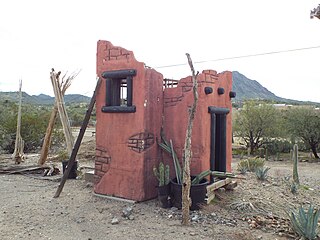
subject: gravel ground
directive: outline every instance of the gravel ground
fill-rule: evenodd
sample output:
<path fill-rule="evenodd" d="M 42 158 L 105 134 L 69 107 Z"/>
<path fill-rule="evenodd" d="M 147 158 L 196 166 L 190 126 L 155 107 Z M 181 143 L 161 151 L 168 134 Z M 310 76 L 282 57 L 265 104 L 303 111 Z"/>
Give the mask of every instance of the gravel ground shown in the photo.
<path fill-rule="evenodd" d="M 219 191 L 213 203 L 205 206 L 199 211 L 191 212 L 192 223 L 188 227 L 181 226 L 181 211 L 174 208 L 168 209 L 161 209 L 156 199 L 140 203 L 132 203 L 104 198 L 94 195 L 92 184 L 80 179 L 67 181 L 59 198 L 53 198 L 59 184 L 57 181 L 38 179 L 20 174 L 10 175 L 0 174 L 0 239 L 39 239 L 66 240 L 81 239 L 85 240 L 108 239 L 219 239 L 223 240 L 260 239 L 294 239 L 289 236 L 294 236 L 290 228 L 286 211 L 301 205 L 306 206 L 311 203 L 320 209 L 320 163 L 299 162 L 299 172 L 302 185 L 297 194 L 291 194 L 288 184 L 288 179 L 291 175 L 292 163 L 288 161 L 267 161 L 266 166 L 271 167 L 268 181 L 262 182 L 257 180 L 253 173 L 246 174 L 246 180 L 241 180 L 233 191 Z M 92 165 L 93 161 L 85 147 L 81 150 L 87 154 L 81 156 L 88 160 L 79 162 L 84 165 Z M 27 157 L 27 163 L 36 162 L 39 156 L 35 154 Z M 8 156 L 0 155 L 0 165 L 9 163 Z M 235 159 L 233 163 L 234 171 L 239 160 Z"/>

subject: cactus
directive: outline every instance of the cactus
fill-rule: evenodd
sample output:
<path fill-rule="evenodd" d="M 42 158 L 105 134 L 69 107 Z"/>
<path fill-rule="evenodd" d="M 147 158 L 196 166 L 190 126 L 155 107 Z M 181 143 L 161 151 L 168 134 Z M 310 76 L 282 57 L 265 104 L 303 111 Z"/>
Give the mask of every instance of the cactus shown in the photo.
<path fill-rule="evenodd" d="M 168 185 L 170 182 L 170 169 L 169 165 L 166 165 L 165 168 L 165 178 L 164 179 L 165 185 Z"/>
<path fill-rule="evenodd" d="M 298 212 L 293 212 L 292 210 L 289 215 L 290 219 L 293 229 L 297 234 L 305 239 L 311 240 L 317 238 L 318 230 L 317 231 L 318 225 L 318 221 L 320 212 L 319 210 L 315 210 L 313 206 L 311 204 L 307 212 L 304 211 L 303 207 L 299 208 Z"/>
<path fill-rule="evenodd" d="M 299 185 L 298 167 L 298 145 L 296 144 L 294 144 L 293 149 L 293 156 L 292 154 L 293 158 L 293 180 L 295 184 Z"/>
<path fill-rule="evenodd" d="M 164 165 L 163 162 L 160 162 L 159 165 L 158 170 L 155 166 L 153 169 L 154 174 L 158 180 L 159 182 L 159 186 L 163 186 L 169 184 L 170 180 L 170 170 L 169 165 Z"/>
<path fill-rule="evenodd" d="M 268 150 L 266 147 L 265 152 L 265 160 L 268 161 L 269 157 Z"/>

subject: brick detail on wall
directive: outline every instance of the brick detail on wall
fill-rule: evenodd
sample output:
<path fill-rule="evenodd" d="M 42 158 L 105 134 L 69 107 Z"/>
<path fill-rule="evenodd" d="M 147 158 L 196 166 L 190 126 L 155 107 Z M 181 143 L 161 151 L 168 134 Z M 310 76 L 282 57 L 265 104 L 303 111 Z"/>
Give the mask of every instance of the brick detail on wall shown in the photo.
<path fill-rule="evenodd" d="M 107 152 L 107 150 L 100 148 L 97 147 L 96 150 L 95 169 L 95 177 L 94 181 L 97 183 L 98 183 L 105 173 L 109 170 L 111 161 L 111 158 Z"/>
<path fill-rule="evenodd" d="M 151 147 L 154 143 L 154 134 L 146 132 L 140 132 L 142 133 L 138 133 L 130 137 L 127 142 L 128 147 L 132 150 L 136 152 L 140 153 L 146 150 Z"/>
<path fill-rule="evenodd" d="M 189 79 L 180 80 L 177 86 L 177 88 L 181 88 L 182 95 L 178 97 L 168 97 L 164 98 L 164 107 L 169 107 L 176 106 L 184 97 L 186 92 L 192 91 L 193 86 L 192 77 L 187 78 Z M 197 82 L 198 80 L 198 90 L 201 89 L 203 84 L 209 83 L 213 84 L 217 81 L 219 76 L 216 71 L 212 70 L 203 70 L 202 72 L 203 76 L 202 77 L 198 77 Z"/>
<path fill-rule="evenodd" d="M 122 48 L 116 47 L 112 47 L 114 48 L 108 49 L 107 54 L 104 60 L 107 61 L 116 60 L 125 59 L 129 59 L 130 53 L 130 52 Z"/>
<path fill-rule="evenodd" d="M 208 83 L 213 83 L 218 80 L 218 75 L 216 71 L 212 70 L 205 70 L 201 72 L 205 75 L 205 82 Z"/>

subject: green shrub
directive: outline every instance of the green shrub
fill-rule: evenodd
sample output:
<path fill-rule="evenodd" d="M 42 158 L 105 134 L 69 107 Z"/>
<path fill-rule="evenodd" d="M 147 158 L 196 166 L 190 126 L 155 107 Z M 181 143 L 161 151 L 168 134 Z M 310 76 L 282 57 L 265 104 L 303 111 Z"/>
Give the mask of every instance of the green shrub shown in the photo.
<path fill-rule="evenodd" d="M 290 152 L 292 148 L 292 144 L 289 140 L 283 139 L 272 139 L 267 145 L 266 143 L 266 148 L 271 155 L 275 155 L 278 153 L 290 153 Z"/>
<path fill-rule="evenodd" d="M 238 171 L 244 171 L 245 169 L 250 172 L 254 172 L 259 168 L 263 167 L 265 162 L 264 159 L 260 158 L 247 158 L 249 159 L 244 159 L 240 160 L 240 161 L 237 166 Z"/>
<path fill-rule="evenodd" d="M 21 130 L 21 136 L 25 143 L 24 148 L 24 152 L 30 152 L 39 150 L 42 145 L 52 108 L 53 107 L 45 107 L 30 105 L 23 105 L 22 109 Z M 12 153 L 14 149 L 17 124 L 17 114 L 18 108 L 16 104 L 8 102 L 0 106 L 0 113 L 1 111 L 0 119 L 1 123 L 0 132 L 0 150 L 8 153 Z M 54 141 L 59 144 L 64 143 L 63 139 L 57 130 L 53 133 L 52 146 Z"/>
<path fill-rule="evenodd" d="M 316 239 L 318 234 L 318 222 L 320 211 L 315 209 L 312 205 L 310 205 L 308 211 L 305 212 L 305 211 L 302 206 L 301 206 L 297 212 L 293 211 L 291 211 L 289 215 L 293 230 L 301 237 L 302 237 L 309 240 Z"/>

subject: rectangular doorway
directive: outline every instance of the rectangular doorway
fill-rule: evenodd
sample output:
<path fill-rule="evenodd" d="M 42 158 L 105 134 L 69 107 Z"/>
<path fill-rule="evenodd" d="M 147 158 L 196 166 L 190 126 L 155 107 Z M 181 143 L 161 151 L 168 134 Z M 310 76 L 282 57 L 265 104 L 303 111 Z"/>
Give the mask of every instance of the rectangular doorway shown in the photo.
<path fill-rule="evenodd" d="M 208 110 L 211 116 L 210 140 L 210 170 L 215 171 L 226 172 L 226 131 L 227 133 L 226 125 L 227 127 L 226 120 L 226 115 L 231 111 L 227 108 L 221 108 L 210 106 L 209 105 Z M 214 182 L 214 178 L 212 175 L 210 178 L 210 182 Z"/>

